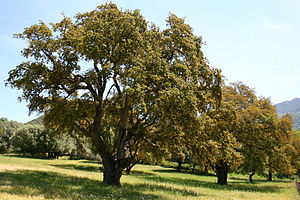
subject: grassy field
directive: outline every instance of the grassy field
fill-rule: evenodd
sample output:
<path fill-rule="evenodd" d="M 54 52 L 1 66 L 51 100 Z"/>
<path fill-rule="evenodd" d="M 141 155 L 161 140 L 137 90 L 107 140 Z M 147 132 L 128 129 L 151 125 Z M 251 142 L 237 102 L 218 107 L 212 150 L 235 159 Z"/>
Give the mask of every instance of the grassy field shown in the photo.
<path fill-rule="evenodd" d="M 174 169 L 148 165 L 137 165 L 133 170 L 132 175 L 123 175 L 121 179 L 122 187 L 105 186 L 101 184 L 102 175 L 99 171 L 100 165 L 94 162 L 83 160 L 47 160 L 23 158 L 10 155 L 0 155 L 0 200 L 33 199 L 33 200 L 42 199 L 61 199 L 65 200 L 70 199 L 124 199 L 185 199 L 212 199 L 230 200 L 241 199 L 257 199 L 276 200 L 283 199 L 298 200 L 299 198 L 295 186 L 295 182 L 290 180 L 275 179 L 274 182 L 268 182 L 262 177 L 254 176 L 255 184 L 249 184 L 246 176 L 234 174 L 230 174 L 229 179 L 229 184 L 225 186 L 216 185 L 216 177 L 212 176 L 202 176 L 185 173 L 177 173 Z"/>

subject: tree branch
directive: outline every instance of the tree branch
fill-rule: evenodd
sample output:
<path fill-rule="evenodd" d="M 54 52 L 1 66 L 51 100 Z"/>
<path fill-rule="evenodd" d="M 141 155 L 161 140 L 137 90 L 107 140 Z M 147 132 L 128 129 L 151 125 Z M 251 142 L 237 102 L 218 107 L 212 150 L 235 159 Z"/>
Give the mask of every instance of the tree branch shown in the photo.
<path fill-rule="evenodd" d="M 117 90 L 120 97 L 122 97 L 122 95 L 121 90 L 117 81 L 117 74 L 115 73 L 113 77 L 114 84 Z"/>
<path fill-rule="evenodd" d="M 76 128 L 81 132 L 88 137 L 91 137 L 91 133 L 84 128 L 82 127 L 77 123 L 75 123 Z"/>
<path fill-rule="evenodd" d="M 111 91 L 111 90 L 115 85 L 116 84 L 112 84 L 112 85 L 108 91 L 106 95 L 105 99 L 107 99 Z"/>
<path fill-rule="evenodd" d="M 43 49 L 41 49 L 41 50 L 52 63 L 55 69 L 56 62 L 52 56 Z"/>

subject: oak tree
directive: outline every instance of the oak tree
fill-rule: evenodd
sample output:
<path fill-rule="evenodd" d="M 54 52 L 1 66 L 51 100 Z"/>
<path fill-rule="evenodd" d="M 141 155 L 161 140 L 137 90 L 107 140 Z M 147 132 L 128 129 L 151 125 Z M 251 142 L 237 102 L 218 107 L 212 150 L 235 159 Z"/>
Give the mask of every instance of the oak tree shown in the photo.
<path fill-rule="evenodd" d="M 193 34 L 192 28 L 174 14 L 170 14 L 166 21 L 168 27 L 162 31 L 154 25 L 149 25 L 139 11 L 119 10 L 115 4 L 109 3 L 97 7 L 94 11 L 75 15 L 73 19 L 65 17 L 59 22 L 48 25 L 43 22 L 31 26 L 15 37 L 27 40 L 28 46 L 21 52 L 25 58 L 30 58 L 30 61 L 23 62 L 10 72 L 6 84 L 24 91 L 21 98 L 28 101 L 29 112 L 45 113 L 45 122 L 47 126 L 69 132 L 77 132 L 91 138 L 93 144 L 102 158 L 104 171 L 103 178 L 103 183 L 107 184 L 120 185 L 120 179 L 123 170 L 137 160 L 133 159 L 141 144 L 146 141 L 153 149 L 161 147 L 169 141 L 176 140 L 177 135 L 187 135 L 202 122 L 197 119 L 197 115 L 205 110 L 211 99 L 220 99 L 220 94 L 222 77 L 219 70 L 214 69 L 209 66 L 201 50 L 202 38 Z"/>
<path fill-rule="evenodd" d="M 227 185 L 227 180 L 228 174 L 230 170 L 232 171 L 238 167 L 241 162 L 242 157 L 239 151 L 238 151 L 241 145 L 237 140 L 236 136 L 236 132 L 238 124 L 237 113 L 237 109 L 232 102 L 228 101 L 224 97 L 219 105 L 215 106 L 208 111 L 202 114 L 200 117 L 204 124 L 196 136 L 192 146 L 192 151 L 194 159 L 197 161 L 199 165 L 209 165 L 217 175 L 217 184 Z M 223 93 L 227 91 L 224 90 Z"/>
<path fill-rule="evenodd" d="M 292 174 L 297 171 L 293 165 L 293 159 L 297 155 L 297 151 L 292 141 L 292 131 L 293 123 L 292 118 L 290 114 L 286 114 L 282 116 L 277 118 L 275 126 L 275 130 L 272 131 L 272 138 L 268 141 L 270 146 L 272 147 L 268 152 L 268 154 L 266 166 L 269 172 L 268 177 L 268 181 L 272 181 L 272 173 L 287 174 Z"/>
<path fill-rule="evenodd" d="M 270 180 L 273 172 L 279 172 L 292 173 L 294 170 L 291 164 L 291 158 L 294 150 L 289 141 L 290 135 L 292 128 L 292 121 L 290 117 L 286 116 L 279 118 L 276 112 L 276 108 L 271 103 L 270 99 L 262 97 L 257 97 L 254 90 L 242 83 L 238 82 L 230 85 L 225 88 L 226 92 L 224 98 L 228 101 L 234 104 L 237 109 L 238 122 L 235 133 L 235 138 L 240 144 L 239 151 L 243 157 L 243 161 L 240 167 L 243 173 L 250 173 L 249 178 L 250 182 L 253 182 L 252 177 L 256 172 L 263 173 L 265 169 L 269 170 Z"/>

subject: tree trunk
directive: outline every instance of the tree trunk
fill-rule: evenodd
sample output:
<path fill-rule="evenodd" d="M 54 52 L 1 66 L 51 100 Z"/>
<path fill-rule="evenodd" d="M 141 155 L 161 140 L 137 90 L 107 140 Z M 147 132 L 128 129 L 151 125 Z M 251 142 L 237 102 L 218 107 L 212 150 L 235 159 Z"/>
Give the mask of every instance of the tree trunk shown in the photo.
<path fill-rule="evenodd" d="M 217 183 L 223 185 L 227 185 L 227 181 L 228 173 L 229 168 L 227 163 L 223 161 L 221 161 L 217 164 L 216 165 L 215 169 L 216 168 L 217 178 L 217 180 L 218 178 Z"/>
<path fill-rule="evenodd" d="M 104 169 L 103 176 L 103 184 L 110 185 L 112 185 L 121 186 L 120 179 L 122 175 L 122 169 L 118 168 L 113 168 L 115 169 Z"/>
<path fill-rule="evenodd" d="M 268 177 L 268 181 L 272 181 L 272 171 L 269 170 Z"/>
<path fill-rule="evenodd" d="M 209 167 L 205 166 L 204 173 L 206 175 L 208 175 L 208 168 Z"/>
<path fill-rule="evenodd" d="M 129 165 L 126 169 L 126 174 L 129 175 L 131 171 L 132 167 L 130 166 Z"/>
<path fill-rule="evenodd" d="M 130 163 L 126 168 L 126 174 L 129 175 L 131 171 L 131 169 L 139 162 L 133 162 L 135 163 Z"/>
<path fill-rule="evenodd" d="M 252 185 L 253 183 L 253 179 L 252 178 L 255 174 L 255 172 L 252 172 L 249 176 L 249 180 Z"/>
<path fill-rule="evenodd" d="M 103 170 L 104 168 L 103 175 L 103 184 L 110 185 L 112 185 L 121 186 L 120 181 L 120 177 L 121 179 L 123 169 L 118 165 L 116 161 L 109 159 L 103 159 Z"/>
<path fill-rule="evenodd" d="M 181 172 L 182 160 L 183 159 L 178 159 L 177 164 L 178 162 L 177 171 L 180 172 Z"/>
<path fill-rule="evenodd" d="M 197 164 L 193 163 L 192 171 L 193 175 L 195 173 L 195 169 L 196 165 Z"/>
<path fill-rule="evenodd" d="M 121 186 L 120 179 L 122 175 L 122 171 L 130 164 L 128 159 L 128 149 L 125 148 L 126 141 L 127 123 L 128 116 L 129 112 L 129 106 L 127 105 L 127 101 L 125 101 L 125 106 L 120 113 L 119 130 L 117 130 L 117 137 L 113 146 L 113 152 L 107 146 L 106 141 L 102 138 L 101 120 L 103 116 L 103 113 L 99 105 L 96 110 L 96 114 L 90 135 L 92 139 L 92 143 L 96 146 L 100 155 L 102 159 L 103 165 L 103 184 L 110 185 Z"/>

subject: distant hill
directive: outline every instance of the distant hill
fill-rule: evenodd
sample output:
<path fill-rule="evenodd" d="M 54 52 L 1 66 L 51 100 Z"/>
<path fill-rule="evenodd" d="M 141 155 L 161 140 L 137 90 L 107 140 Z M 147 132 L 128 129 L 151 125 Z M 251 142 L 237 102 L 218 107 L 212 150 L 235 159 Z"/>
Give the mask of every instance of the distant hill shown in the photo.
<path fill-rule="evenodd" d="M 278 115 L 280 116 L 284 114 L 289 113 L 292 115 L 294 123 L 294 129 L 296 130 L 300 130 L 300 98 L 296 98 L 290 101 L 286 101 L 276 104 L 275 104 L 277 111 Z"/>
<path fill-rule="evenodd" d="M 42 116 L 40 117 L 39 117 L 24 124 L 38 125 L 43 125 L 43 116 Z"/>

